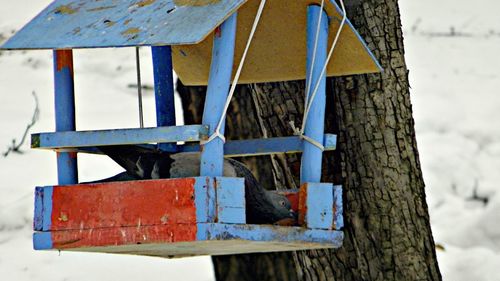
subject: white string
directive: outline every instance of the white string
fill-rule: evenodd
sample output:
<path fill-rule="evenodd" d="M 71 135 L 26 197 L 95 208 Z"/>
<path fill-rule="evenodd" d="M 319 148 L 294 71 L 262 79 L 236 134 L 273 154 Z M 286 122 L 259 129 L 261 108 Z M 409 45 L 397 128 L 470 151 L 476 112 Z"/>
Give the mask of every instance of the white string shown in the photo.
<path fill-rule="evenodd" d="M 305 135 L 304 134 L 306 124 L 307 120 L 312 104 L 317 93 L 322 79 L 318 79 L 315 85 L 315 87 L 310 97 L 307 95 L 305 99 L 305 109 L 301 129 L 296 128 L 292 120 L 290 124 L 295 134 L 317 147 L 322 151 L 324 151 L 324 146 L 317 141 Z M 340 0 L 340 2 L 343 14 L 343 17 L 327 57 L 321 72 L 319 76 L 321 78 L 325 73 L 329 62 L 332 56 L 334 50 L 336 46 L 342 30 L 344 26 L 347 19 L 347 15 L 343 1 L 344 0 Z M 317 43 L 318 37 L 316 37 L 315 41 L 315 48 L 317 48 Z M 319 19 L 318 24 L 318 28 L 321 21 Z M 308 95 L 308 90 L 306 87 L 306 92 Z M 313 53 L 314 55 L 316 50 L 315 49 Z M 312 66 L 311 68 L 311 74 L 312 72 Z"/>
<path fill-rule="evenodd" d="M 223 134 L 221 134 L 220 130 L 224 122 L 230 102 L 233 96 L 236 89 L 237 83 L 239 80 L 244 63 L 256 30 L 259 22 L 267 0 L 261 0 L 251 31 L 249 37 L 234 78 L 227 98 L 224 106 L 223 113 L 213 134 L 205 141 L 201 141 L 201 144 L 205 144 L 210 142 L 216 138 L 218 138 L 225 142 L 225 138 Z"/>
<path fill-rule="evenodd" d="M 136 55 L 136 66 L 137 80 L 138 98 L 139 116 L 139 120 L 140 128 L 144 128 L 143 106 L 142 92 L 141 73 L 140 62 L 140 58 L 139 47 L 136 47 L 135 53 Z"/>

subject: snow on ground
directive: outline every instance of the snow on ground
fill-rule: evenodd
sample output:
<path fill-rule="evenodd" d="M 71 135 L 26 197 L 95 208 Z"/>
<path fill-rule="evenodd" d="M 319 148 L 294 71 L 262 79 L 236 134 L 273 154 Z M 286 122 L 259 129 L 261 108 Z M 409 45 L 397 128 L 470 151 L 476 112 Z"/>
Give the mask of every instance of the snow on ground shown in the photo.
<path fill-rule="evenodd" d="M 500 44 L 500 24 L 497 13 L 500 3 L 492 0 L 481 0 L 473 2 L 446 0 L 437 2 L 428 0 L 418 1 L 401 0 L 401 6 L 407 61 L 410 71 L 412 99 L 419 149 L 425 181 L 435 242 L 443 246 L 445 250 L 438 250 L 439 263 L 445 280 L 499 280 L 500 254 L 500 129 L 499 97 L 500 75 L 497 68 L 500 63 L 498 48 Z"/>
<path fill-rule="evenodd" d="M 497 13 L 500 3 L 493 0 L 477 0 L 472 7 L 470 2 L 451 0 L 434 1 L 428 0 L 415 1 L 401 0 L 400 4 L 405 35 L 405 44 L 412 88 L 412 97 L 421 160 L 425 179 L 435 241 L 445 249 L 437 251 L 444 280 L 499 280 L 497 269 L 500 265 L 500 194 L 497 190 L 500 179 L 500 114 L 496 109 L 500 104 L 500 98 L 496 96 L 500 80 L 495 67 L 500 65 L 500 56 L 496 55 L 500 40 L 500 24 Z M 31 245 L 33 201 L 33 186 L 56 183 L 55 156 L 49 152 L 29 150 L 29 144 L 22 146 L 27 153 L 0 159 L 0 276 L 8 276 L 12 280 L 106 280 L 110 279 L 131 280 L 213 280 L 213 270 L 208 257 L 174 260 L 142 257 L 81 253 L 34 252 Z M 135 68 L 132 49 L 75 51 L 78 129 L 136 127 L 138 123 L 135 92 L 126 86 L 135 82 Z M 19 139 L 32 116 L 34 104 L 32 90 L 38 94 L 41 116 L 32 132 L 53 131 L 52 70 L 51 52 L 46 51 L 0 53 L 0 152 L 9 145 L 13 138 Z M 37 1 L 19 0 L 7 2 L 0 6 L 0 42 L 9 36 L 49 3 L 49 0 Z M 84 181 L 105 177 L 120 170 L 113 162 L 96 156 L 80 155 L 79 159 L 80 179 Z M 145 92 L 145 125 L 154 125 L 154 102 L 151 92 Z M 143 81 L 147 84 L 152 83 L 149 51 L 143 49 Z"/>

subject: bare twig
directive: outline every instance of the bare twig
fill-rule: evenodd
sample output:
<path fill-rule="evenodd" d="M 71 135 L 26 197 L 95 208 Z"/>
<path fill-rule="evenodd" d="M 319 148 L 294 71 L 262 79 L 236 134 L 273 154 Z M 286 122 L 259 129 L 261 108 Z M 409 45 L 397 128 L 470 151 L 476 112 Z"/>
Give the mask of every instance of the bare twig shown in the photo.
<path fill-rule="evenodd" d="M 473 189 L 473 192 L 471 197 L 467 198 L 468 201 L 477 201 L 481 202 L 486 206 L 489 202 L 490 197 L 481 195 L 478 194 L 479 182 L 477 178 L 476 177 Z"/>
<path fill-rule="evenodd" d="M 34 98 L 35 102 L 35 107 L 33 115 L 30 123 L 27 125 L 22 137 L 18 144 L 16 140 L 17 139 L 13 139 L 11 145 L 6 152 L 3 153 L 3 156 L 6 157 L 12 152 L 20 154 L 22 154 L 21 147 L 25 141 L 29 131 L 36 123 L 38 121 L 40 112 L 39 107 L 39 103 L 38 98 L 35 92 L 33 90 L 32 94 Z"/>

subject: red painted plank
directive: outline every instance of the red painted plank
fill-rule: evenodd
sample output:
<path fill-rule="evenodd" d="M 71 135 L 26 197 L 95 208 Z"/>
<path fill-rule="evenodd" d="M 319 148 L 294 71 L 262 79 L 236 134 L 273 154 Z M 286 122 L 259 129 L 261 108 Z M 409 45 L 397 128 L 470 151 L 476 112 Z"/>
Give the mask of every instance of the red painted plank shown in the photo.
<path fill-rule="evenodd" d="M 306 223 L 307 203 L 306 205 L 307 199 L 307 183 L 305 183 L 301 185 L 298 195 L 298 224 L 305 227 L 307 222 Z"/>
<path fill-rule="evenodd" d="M 86 247 L 114 246 L 143 244 L 164 243 L 195 241 L 197 228 L 196 224 L 181 224 L 177 225 L 148 226 L 138 227 L 120 227 L 80 230 L 75 230 L 55 231 L 51 232 L 52 240 L 54 249 L 72 249 Z"/>
<path fill-rule="evenodd" d="M 94 184 L 63 186 L 54 187 L 52 214 L 52 224 L 50 230 L 91 229 L 107 227 L 159 225 L 172 225 L 196 222 L 196 215 L 194 199 L 194 187 L 195 179 L 191 178 L 176 179 L 118 182 Z"/>

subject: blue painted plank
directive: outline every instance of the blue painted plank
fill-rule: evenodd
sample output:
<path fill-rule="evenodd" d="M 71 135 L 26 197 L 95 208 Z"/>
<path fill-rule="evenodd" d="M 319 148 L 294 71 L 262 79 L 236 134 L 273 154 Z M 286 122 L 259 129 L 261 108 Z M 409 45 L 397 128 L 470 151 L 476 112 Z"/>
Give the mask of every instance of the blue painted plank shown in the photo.
<path fill-rule="evenodd" d="M 326 247 L 336 248 L 341 246 L 344 237 L 343 232 L 331 230 L 313 229 L 309 229 L 298 227 L 284 227 L 268 225 L 247 225 L 235 224 L 199 223 L 198 226 L 197 240 L 201 241 L 208 240 L 242 240 L 255 241 L 264 243 L 269 242 L 276 242 L 291 243 L 298 242 L 306 244 L 309 243 L 321 243 Z"/>
<path fill-rule="evenodd" d="M 245 200 L 245 192 L 244 179 L 242 178 L 216 177 L 216 185 L 217 207 L 217 218 L 219 223 L 246 223 Z"/>
<path fill-rule="evenodd" d="M 39 231 L 47 231 L 51 228 L 52 204 L 53 186 L 48 186 L 46 187 L 36 187 L 35 192 L 35 197 L 34 220 L 34 230 Z"/>
<path fill-rule="evenodd" d="M 333 185 L 330 183 L 307 183 L 307 197 L 306 201 L 307 207 L 307 212 L 306 217 L 307 227 L 313 229 L 333 229 L 334 216 L 333 212 L 334 202 L 334 194 Z"/>
<path fill-rule="evenodd" d="M 53 243 L 51 235 L 51 232 L 35 232 L 33 235 L 33 248 L 36 250 L 46 250 L 53 249 Z"/>
<path fill-rule="evenodd" d="M 76 127 L 75 122 L 75 110 L 74 87 L 73 62 L 73 55 L 71 50 L 55 50 L 53 53 L 54 75 L 55 101 L 55 115 L 56 131 L 61 132 L 74 131 Z M 77 156 L 75 152 L 57 152 L 57 163 L 58 181 L 59 185 L 74 184 L 78 183 Z"/>
<path fill-rule="evenodd" d="M 224 0 L 212 1 L 207 5 L 195 5 L 194 1 L 172 0 L 124 0 L 120 1 L 112 0 L 89 1 L 85 0 L 56 0 L 43 11 L 1 47 L 7 49 L 50 49 L 135 46 L 141 45 L 154 46 L 186 44 L 195 44 L 202 40 L 242 5 L 247 1 L 245 0 Z"/>
<path fill-rule="evenodd" d="M 89 147 L 107 145 L 134 144 L 149 143 L 157 142 L 198 141 L 207 138 L 208 127 L 203 125 L 188 125 L 186 126 L 156 127 L 152 128 L 134 129 L 120 129 L 110 130 L 88 131 L 63 132 L 49 133 L 40 133 L 32 135 L 31 143 L 32 148 L 43 148 L 47 149 L 81 147 Z"/>
<path fill-rule="evenodd" d="M 281 137 L 262 139 L 241 140 L 229 141 L 224 145 L 224 154 L 232 157 L 247 156 L 268 155 L 274 153 L 292 153 L 301 152 L 303 149 L 303 145 L 304 141 L 297 136 L 292 136 L 290 137 Z M 322 142 L 325 146 L 325 150 L 335 150 L 336 144 L 336 135 L 330 134 L 325 134 Z"/>
<path fill-rule="evenodd" d="M 226 207 L 220 206 L 220 204 L 217 208 L 217 220 L 219 223 L 234 224 L 242 224 L 246 223 L 246 212 L 244 208 Z"/>
<path fill-rule="evenodd" d="M 214 178 L 206 177 L 197 177 L 195 183 L 195 194 L 196 216 L 196 222 L 215 222 L 216 216 L 216 207 L 215 209 L 216 201 L 216 194 L 215 189 Z"/>
<path fill-rule="evenodd" d="M 210 126 L 210 134 L 213 134 L 222 116 L 225 102 L 228 94 L 233 65 L 236 33 L 237 21 L 237 13 L 233 13 L 215 32 L 212 54 L 212 61 L 210 69 L 209 78 L 202 122 Z M 201 160 L 200 175 L 207 176 L 223 176 L 223 151 L 224 143 L 219 137 L 210 142 L 203 145 L 201 156 Z M 220 133 L 224 134 L 224 125 L 220 129 Z"/>
<path fill-rule="evenodd" d="M 328 15 L 318 6 L 312 5 L 308 7 L 307 26 L 307 64 L 306 79 L 312 78 L 311 81 L 306 80 L 306 83 L 311 85 L 306 96 L 309 100 L 318 81 L 321 81 L 315 97 L 311 104 L 310 111 L 306 123 L 304 135 L 321 143 L 324 133 L 324 122 L 326 98 L 326 74 L 320 77 L 319 76 L 326 61 L 327 56 L 328 34 Z M 300 177 L 301 183 L 310 182 L 321 182 L 322 150 L 310 143 L 304 142 L 304 150 L 301 161 L 301 172 Z M 316 39 L 317 45 L 314 66 L 312 60 Z M 320 28 L 318 34 L 318 38 L 316 38 L 317 26 L 321 16 Z"/>
<path fill-rule="evenodd" d="M 303 148 L 303 140 L 296 136 L 292 136 L 288 137 L 283 137 L 262 139 L 240 140 L 227 141 L 224 146 L 224 157 L 239 157 L 250 156 L 269 155 L 279 153 L 293 153 L 302 152 Z M 325 134 L 324 141 L 325 151 L 331 151 L 336 149 L 336 135 L 332 134 Z M 188 152 L 200 152 L 200 144 L 186 144 L 184 145 L 179 145 L 177 150 L 179 153 Z M 87 153 L 100 154 L 101 152 L 97 149 L 93 147 L 84 147 L 76 149 L 75 151 Z M 155 145 L 143 144 L 139 145 L 149 148 L 154 149 Z"/>
<path fill-rule="evenodd" d="M 217 206 L 230 207 L 241 208 L 245 208 L 245 193 L 244 178 L 218 177 L 216 177 Z"/>
<path fill-rule="evenodd" d="M 334 223 L 335 229 L 338 230 L 344 227 L 343 212 L 343 203 L 342 186 L 340 185 L 335 185 L 334 188 L 334 207 L 335 205 Z"/>
<path fill-rule="evenodd" d="M 171 46 L 162 46 L 160 47 L 152 47 L 152 55 L 153 65 L 155 96 L 156 111 L 157 127 L 176 126 L 174 99 L 174 85 L 172 65 Z M 177 147 L 175 143 L 161 143 L 157 146 L 164 151 L 175 152 L 177 151 Z"/>

